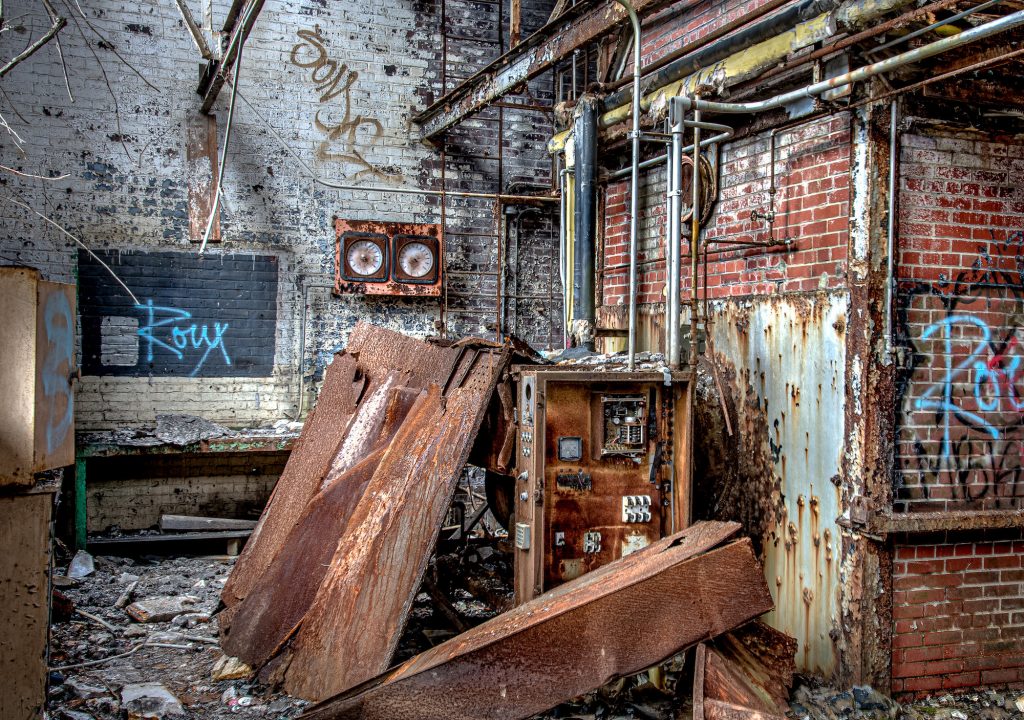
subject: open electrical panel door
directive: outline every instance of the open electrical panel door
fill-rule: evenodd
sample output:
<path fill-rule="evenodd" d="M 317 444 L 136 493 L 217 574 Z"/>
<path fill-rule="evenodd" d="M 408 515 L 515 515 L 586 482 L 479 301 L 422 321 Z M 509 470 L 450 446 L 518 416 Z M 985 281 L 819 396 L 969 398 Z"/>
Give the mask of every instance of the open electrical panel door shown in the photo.
<path fill-rule="evenodd" d="M 513 514 L 509 529 L 515 549 L 515 603 L 523 603 L 549 589 L 624 556 L 688 526 L 690 519 L 691 435 L 691 377 L 690 373 L 626 372 L 594 372 L 523 366 L 517 369 L 517 439 Z"/>

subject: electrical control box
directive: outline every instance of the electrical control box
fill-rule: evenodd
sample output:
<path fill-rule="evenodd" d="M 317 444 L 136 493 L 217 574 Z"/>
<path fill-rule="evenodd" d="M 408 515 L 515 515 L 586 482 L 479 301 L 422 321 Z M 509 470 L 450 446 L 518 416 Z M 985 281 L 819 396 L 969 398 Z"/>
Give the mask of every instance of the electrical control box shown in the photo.
<path fill-rule="evenodd" d="M 692 375 L 688 372 L 673 373 L 577 370 L 531 366 L 515 367 L 516 418 L 515 483 L 513 510 L 515 533 L 515 602 L 523 603 L 547 590 L 640 549 L 662 537 L 686 527 L 690 521 Z"/>

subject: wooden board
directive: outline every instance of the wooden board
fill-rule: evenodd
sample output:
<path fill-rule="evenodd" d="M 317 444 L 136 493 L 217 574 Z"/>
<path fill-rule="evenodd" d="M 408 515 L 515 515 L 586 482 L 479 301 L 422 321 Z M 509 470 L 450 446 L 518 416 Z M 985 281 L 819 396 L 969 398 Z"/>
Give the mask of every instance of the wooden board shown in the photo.
<path fill-rule="evenodd" d="M 4 397 L 3 411 L 0 415 L 0 485 L 31 485 L 34 462 L 35 422 L 36 289 L 38 272 L 25 268 L 0 268 L 0 313 L 5 320 L 0 325 L 0 341 L 5 349 L 3 365 L 0 369 L 0 396 Z"/>
<path fill-rule="evenodd" d="M 49 590 L 46 572 L 49 564 L 49 532 L 53 495 L 49 493 L 32 494 L 0 497 L 0 546 L 5 550 L 0 557 L 0 576 L 4 579 L 0 586 L 0 623 L 5 629 L 0 638 L 0 671 L 4 679 L 0 684 L 0 718 L 26 719 L 40 717 L 45 700 L 48 605 Z"/>

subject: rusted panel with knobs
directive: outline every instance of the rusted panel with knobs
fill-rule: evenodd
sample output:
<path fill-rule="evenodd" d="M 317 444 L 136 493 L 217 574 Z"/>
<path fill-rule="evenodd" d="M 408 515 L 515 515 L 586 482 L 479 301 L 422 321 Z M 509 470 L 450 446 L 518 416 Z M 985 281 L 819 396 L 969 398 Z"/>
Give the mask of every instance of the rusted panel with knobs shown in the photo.
<path fill-rule="evenodd" d="M 348 220 L 336 219 L 335 274 L 334 293 L 341 295 L 362 294 L 440 297 L 443 278 L 443 239 L 440 225 Z"/>

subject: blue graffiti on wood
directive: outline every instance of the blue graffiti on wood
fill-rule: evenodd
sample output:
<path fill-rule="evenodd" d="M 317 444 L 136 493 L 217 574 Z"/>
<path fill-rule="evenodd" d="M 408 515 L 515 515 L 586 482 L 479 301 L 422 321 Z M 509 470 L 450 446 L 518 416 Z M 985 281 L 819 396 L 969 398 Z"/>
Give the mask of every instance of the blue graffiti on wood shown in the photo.
<path fill-rule="evenodd" d="M 70 303 L 62 291 L 54 291 L 49 294 L 44 305 L 44 324 L 46 347 L 41 372 L 42 386 L 48 409 L 45 432 L 46 449 L 47 455 L 56 452 L 64 443 L 72 427 L 73 419 L 73 401 L 70 384 L 70 375 L 73 365 L 74 339 L 74 327 Z"/>
<path fill-rule="evenodd" d="M 189 375 L 195 377 L 213 350 L 219 350 L 226 365 L 231 366 L 231 359 L 224 342 L 224 336 L 229 328 L 229 323 L 213 322 L 212 334 L 208 324 L 187 323 L 193 316 L 187 311 L 179 308 L 158 306 L 154 305 L 152 299 L 148 299 L 145 304 L 136 305 L 136 309 L 144 312 L 146 316 L 145 324 L 140 326 L 136 333 L 146 342 L 146 361 L 153 362 L 155 346 L 173 353 L 179 360 L 184 360 L 186 352 L 203 351 Z M 154 333 L 159 328 L 166 328 L 164 339 Z"/>

